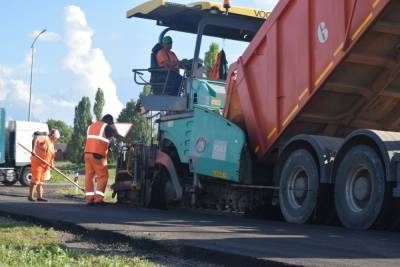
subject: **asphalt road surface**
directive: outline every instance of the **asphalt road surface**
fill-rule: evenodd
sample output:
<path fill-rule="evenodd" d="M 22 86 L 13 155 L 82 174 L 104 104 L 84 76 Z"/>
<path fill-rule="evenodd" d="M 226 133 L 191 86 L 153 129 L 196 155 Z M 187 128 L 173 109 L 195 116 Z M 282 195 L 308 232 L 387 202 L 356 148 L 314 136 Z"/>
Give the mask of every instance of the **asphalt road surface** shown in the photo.
<path fill-rule="evenodd" d="M 400 233 L 394 232 L 366 231 L 356 231 L 337 227 L 310 225 L 297 225 L 274 221 L 249 219 L 231 215 L 215 215 L 177 210 L 164 211 L 120 206 L 89 206 L 77 201 L 58 198 L 51 198 L 49 203 L 29 203 L 25 196 L 26 188 L 18 188 L 13 190 L 0 186 L 0 213 L 27 216 L 54 223 L 65 223 L 78 226 L 88 230 L 97 230 L 131 238 L 135 240 L 148 240 L 166 247 L 172 246 L 196 249 L 219 254 L 222 261 L 226 260 L 227 265 L 238 264 L 241 259 L 253 259 L 259 264 L 283 264 L 309 266 L 400 266 Z"/>

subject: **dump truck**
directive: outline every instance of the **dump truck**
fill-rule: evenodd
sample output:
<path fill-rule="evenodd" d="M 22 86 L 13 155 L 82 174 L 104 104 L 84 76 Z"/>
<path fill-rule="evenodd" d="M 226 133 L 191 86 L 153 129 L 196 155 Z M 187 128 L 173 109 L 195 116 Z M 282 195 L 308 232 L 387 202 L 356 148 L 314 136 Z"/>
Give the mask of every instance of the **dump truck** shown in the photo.
<path fill-rule="evenodd" d="M 41 132 L 46 133 L 50 132 L 46 123 L 23 121 L 13 121 L 13 120 L 6 122 L 6 114 L 4 109 L 0 108 L 0 181 L 5 185 L 9 186 L 13 185 L 19 181 L 21 185 L 29 186 L 32 178 L 30 163 L 31 154 L 23 150 L 18 144 L 19 143 L 27 147 L 32 147 L 32 139 L 35 132 Z"/>
<path fill-rule="evenodd" d="M 280 0 L 274 10 L 263 19 L 238 8 L 225 10 L 218 4 L 177 4 L 161 0 L 153 0 L 128 11 L 127 17 L 154 20 L 166 29 L 162 31 L 159 40 L 170 31 L 191 33 L 197 36 L 193 58 L 189 64 L 181 64 L 185 71 L 180 94 L 176 96 L 154 94 L 140 97 L 145 110 L 158 111 L 158 140 L 149 146 L 139 145 L 125 147 L 122 154 L 130 153 L 132 157 L 120 157 L 120 170 L 132 169 L 132 178 L 121 178 L 127 186 L 119 186 L 117 178 L 116 190 L 121 200 L 136 191 L 140 203 L 147 206 L 165 207 L 172 204 L 245 212 L 272 206 L 278 207 L 287 222 L 300 224 L 315 220 L 326 221 L 337 217 L 345 227 L 359 229 L 387 226 L 397 221 L 396 201 L 400 196 L 400 52 L 400 0 L 328 0 L 322 1 L 300 0 Z M 248 47 L 235 63 L 231 64 L 227 80 L 213 80 L 195 75 L 201 65 L 200 48 L 204 36 L 249 42 Z M 143 84 L 143 70 L 134 70 L 136 82 Z M 151 79 L 145 83 L 156 87 Z"/>

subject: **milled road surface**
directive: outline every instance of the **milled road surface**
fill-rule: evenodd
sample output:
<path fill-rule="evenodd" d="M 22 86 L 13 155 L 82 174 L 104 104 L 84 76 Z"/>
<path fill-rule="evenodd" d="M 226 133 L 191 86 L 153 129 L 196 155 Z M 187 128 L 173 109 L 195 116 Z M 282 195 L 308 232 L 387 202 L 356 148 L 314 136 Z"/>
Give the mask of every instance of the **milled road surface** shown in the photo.
<path fill-rule="evenodd" d="M 65 223 L 78 226 L 90 230 L 100 230 L 119 235 L 123 235 L 136 240 L 144 239 L 154 241 L 161 246 L 168 247 L 174 246 L 192 250 L 196 253 L 196 248 L 200 251 L 213 254 L 220 253 L 219 257 L 229 265 L 241 265 L 240 261 L 253 258 L 257 264 L 281 264 L 312 266 L 400 266 L 400 233 L 372 231 L 355 231 L 338 227 L 307 225 L 296 225 L 273 221 L 248 219 L 235 216 L 217 215 L 174 210 L 170 211 L 151 210 L 118 206 L 88 206 L 76 201 L 64 199 L 51 199 L 49 203 L 29 203 L 20 188 L 11 195 L 5 187 L 0 186 L 0 213 L 28 216 L 55 223 Z M 242 256 L 232 258 L 229 254 Z"/>

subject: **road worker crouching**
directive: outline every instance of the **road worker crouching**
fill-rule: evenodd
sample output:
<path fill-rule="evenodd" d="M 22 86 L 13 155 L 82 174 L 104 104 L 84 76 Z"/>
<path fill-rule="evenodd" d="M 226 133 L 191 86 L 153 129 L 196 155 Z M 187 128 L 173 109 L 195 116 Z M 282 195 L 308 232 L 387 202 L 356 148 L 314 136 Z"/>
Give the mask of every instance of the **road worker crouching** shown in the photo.
<path fill-rule="evenodd" d="M 104 204 L 104 197 L 109 175 L 107 164 L 107 158 L 111 138 L 118 135 L 112 126 L 113 124 L 113 117 L 107 113 L 102 119 L 91 124 L 87 130 L 87 136 L 84 153 L 85 171 L 85 200 L 87 204 Z M 96 175 L 96 188 L 94 188 L 94 178 Z"/>
<path fill-rule="evenodd" d="M 60 137 L 60 132 L 56 129 L 52 129 L 49 135 L 44 135 L 35 137 L 33 144 L 33 154 L 31 158 L 31 163 L 32 177 L 31 184 L 29 190 L 28 201 L 35 201 L 34 196 L 35 187 L 37 190 L 37 201 L 44 202 L 49 201 L 43 197 L 43 186 L 45 182 L 46 178 L 46 174 L 50 167 L 35 156 L 36 155 L 43 159 L 53 166 L 56 152 L 55 149 L 55 144 Z"/>

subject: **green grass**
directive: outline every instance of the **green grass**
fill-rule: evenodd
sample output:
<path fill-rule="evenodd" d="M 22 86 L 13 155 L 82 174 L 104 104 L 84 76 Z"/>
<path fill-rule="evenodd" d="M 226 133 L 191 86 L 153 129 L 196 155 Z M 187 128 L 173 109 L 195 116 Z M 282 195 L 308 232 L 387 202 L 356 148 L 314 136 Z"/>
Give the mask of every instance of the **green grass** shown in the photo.
<path fill-rule="evenodd" d="M 84 169 L 84 163 L 74 163 L 67 161 L 55 161 L 55 167 L 56 167 L 60 169 L 65 170 L 74 171 L 78 169 Z M 110 163 L 109 161 L 109 168 L 115 168 L 115 163 Z"/>
<path fill-rule="evenodd" d="M 84 166 L 84 164 L 82 163 L 74 163 L 67 161 L 55 161 L 55 166 L 58 168 L 65 170 L 75 170 L 79 168 L 83 168 Z"/>
<path fill-rule="evenodd" d="M 100 255 L 93 253 L 83 252 L 78 249 L 70 250 L 60 240 L 60 233 L 52 229 L 46 229 L 42 227 L 23 222 L 18 222 L 4 217 L 0 217 L 0 266 L 10 266 L 14 267 L 31 266 L 96 266 L 156 266 L 147 260 L 136 257 L 126 257 L 104 254 Z"/>
<path fill-rule="evenodd" d="M 84 164 L 77 164 L 67 161 L 56 161 L 55 163 L 55 167 L 57 168 L 65 174 L 71 179 L 73 180 L 75 172 L 79 169 L 82 173 L 84 169 Z M 62 176 L 55 171 L 51 169 L 51 179 L 46 182 L 52 184 L 63 183 L 69 183 Z"/>

